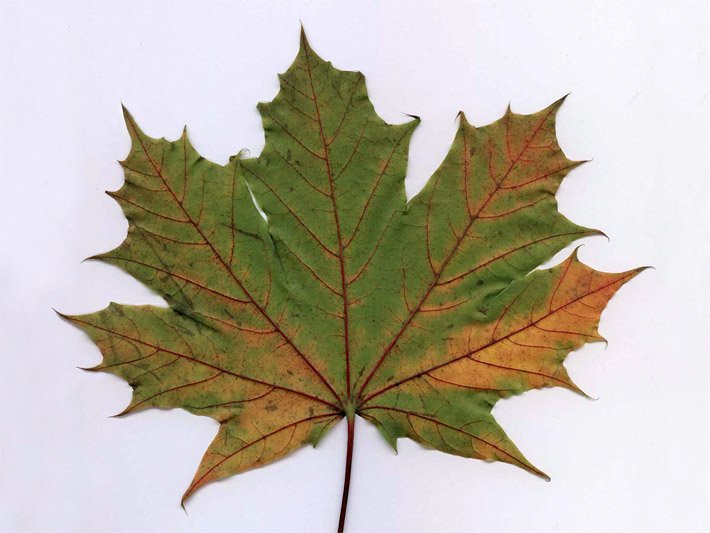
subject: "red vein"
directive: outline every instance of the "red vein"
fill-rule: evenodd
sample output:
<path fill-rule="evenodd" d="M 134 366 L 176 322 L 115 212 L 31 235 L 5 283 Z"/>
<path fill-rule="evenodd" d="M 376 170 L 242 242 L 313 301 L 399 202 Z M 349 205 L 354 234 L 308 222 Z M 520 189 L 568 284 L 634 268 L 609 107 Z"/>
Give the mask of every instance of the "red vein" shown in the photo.
<path fill-rule="evenodd" d="M 305 150 L 310 154 L 315 157 L 319 159 L 324 159 L 326 156 L 317 153 L 306 145 L 300 140 L 283 124 L 278 120 L 271 114 L 267 114 L 282 130 Z"/>
<path fill-rule="evenodd" d="M 274 334 L 277 332 L 273 329 L 265 330 L 261 330 L 252 328 L 248 328 L 210 315 L 193 310 L 192 312 L 209 320 L 212 320 L 220 323 L 228 327 L 249 333 L 257 335 L 267 335 Z"/>
<path fill-rule="evenodd" d="M 433 375 L 429 372 L 425 372 L 421 377 L 426 376 L 436 381 L 455 386 L 467 389 L 485 392 L 511 392 L 511 389 L 498 389 L 483 387 L 479 387 L 471 386 L 446 380 L 437 377 Z"/>
<path fill-rule="evenodd" d="M 521 342 L 517 342 L 510 337 L 510 338 L 505 339 L 509 342 L 517 346 L 536 349 L 549 350 L 560 351 L 564 349 L 562 348 L 546 345 L 534 345 Z M 593 320 L 593 317 L 589 317 L 590 320 Z"/>
<path fill-rule="evenodd" d="M 336 289 L 329 284 L 310 266 L 292 249 L 288 248 L 289 252 L 297 259 L 299 263 L 305 267 L 311 274 L 313 278 L 317 280 L 321 285 L 337 296 L 342 297 L 342 294 Z"/>
<path fill-rule="evenodd" d="M 460 301 L 455 302 L 437 307 L 428 307 L 420 306 L 419 312 L 424 313 L 433 313 L 440 312 L 456 308 L 475 298 L 475 296 L 471 296 Z"/>
<path fill-rule="evenodd" d="M 294 164 L 285 157 L 277 150 L 273 147 L 273 151 L 290 167 L 307 183 L 312 189 L 324 196 L 329 197 L 329 193 L 322 190 L 310 181 Z"/>
<path fill-rule="evenodd" d="M 500 189 L 508 190 L 520 188 L 549 177 L 556 174 L 572 168 L 579 165 L 581 163 L 576 161 L 569 164 L 536 177 L 529 180 L 525 182 L 505 187 L 501 186 Z"/>
<path fill-rule="evenodd" d="M 285 102 L 293 109 L 308 119 L 313 122 L 316 122 L 316 119 L 311 116 L 307 113 L 302 110 L 287 98 L 284 97 L 283 100 Z"/>
<path fill-rule="evenodd" d="M 341 118 L 335 131 L 328 142 L 329 146 L 336 139 L 339 133 L 347 115 L 351 108 L 352 102 L 354 97 L 357 92 L 359 86 L 364 77 L 361 73 L 356 82 L 350 97 L 349 98 L 344 112 Z"/>
<path fill-rule="evenodd" d="M 186 388 L 199 385 L 210 381 L 222 375 L 221 370 L 217 373 L 210 377 L 197 381 L 173 387 L 156 393 L 129 407 L 120 414 L 123 415 L 128 414 L 147 402 L 154 399 L 159 396 L 172 392 Z"/>
<path fill-rule="evenodd" d="M 133 376 L 130 381 L 135 382 L 141 378 L 149 374 L 153 376 L 158 382 L 162 382 L 162 380 L 155 372 L 162 369 L 170 366 L 177 362 L 181 358 L 177 357 L 171 361 L 162 364 L 154 368 L 148 370 L 136 376 Z"/>
<path fill-rule="evenodd" d="M 84 369 L 90 371 L 103 371 L 107 369 L 125 365 L 133 364 L 142 361 L 146 360 L 160 353 L 160 350 L 156 350 L 148 355 L 140 355 L 142 356 L 131 360 L 123 361 L 106 365 L 102 364 L 96 367 Z M 115 350 L 112 344 L 110 347 L 111 351 Z"/>
<path fill-rule="evenodd" d="M 185 407 L 196 410 L 216 408 L 228 405 L 237 404 L 249 403 L 263 398 L 271 394 L 274 390 L 273 388 L 269 389 L 269 390 L 254 397 L 241 400 L 234 400 L 223 402 L 202 406 L 196 406 L 190 405 Z"/>
<path fill-rule="evenodd" d="M 491 334 L 491 340 L 496 340 L 496 334 L 503 320 L 508 314 L 510 310 L 517 302 L 532 284 L 532 280 L 528 281 L 521 291 L 506 305 L 500 315 L 496 321 L 495 325 Z"/>
<path fill-rule="evenodd" d="M 116 193 L 117 192 L 107 191 L 106 194 L 118 201 L 122 201 L 134 206 L 159 218 L 173 222 L 185 224 L 189 224 L 189 220 L 178 219 L 167 216 L 151 210 Z"/>
<path fill-rule="evenodd" d="M 365 216 L 373 199 L 383 177 L 388 168 L 394 154 L 399 145 L 406 136 L 408 132 L 408 130 L 404 132 L 404 133 L 394 145 L 386 161 L 378 175 L 365 203 L 360 213 L 358 220 L 350 237 L 344 245 L 344 248 L 347 248 L 355 238 L 360 228 L 361 223 Z"/>
<path fill-rule="evenodd" d="M 166 236 L 152 231 L 145 228 L 134 223 L 134 227 L 140 232 L 152 236 L 157 239 L 160 239 L 177 244 L 189 246 L 206 246 L 206 242 L 197 242 L 185 241 Z"/>
<path fill-rule="evenodd" d="M 349 280 L 349 284 L 354 284 L 355 282 L 366 269 L 374 257 L 386 233 L 386 230 L 394 217 L 395 211 L 393 211 L 383 229 L 380 234 L 375 246 L 371 252 L 367 259 L 353 277 Z"/>
<path fill-rule="evenodd" d="M 245 169 L 263 184 L 264 184 L 289 212 L 304 228 L 319 245 L 326 252 L 330 255 L 337 258 L 338 254 L 330 249 L 308 226 L 291 208 L 281 197 L 275 190 L 275 189 L 268 184 L 269 183 L 246 166 Z"/>
<path fill-rule="evenodd" d="M 567 275 L 572 264 L 572 261 L 568 261 L 567 265 L 565 265 L 563 272 L 559 279 L 551 296 L 548 309 L 552 309 L 554 301 L 559 290 L 563 282 Z"/>
<path fill-rule="evenodd" d="M 356 153 L 359 147 L 365 131 L 368 124 L 367 120 L 363 125 L 362 129 L 357 139 L 353 149 L 351 153 L 346 162 L 340 170 L 334 177 L 334 181 L 337 181 L 343 173 L 348 168 Z"/>
<path fill-rule="evenodd" d="M 514 213 L 534 206 L 543 201 L 547 200 L 547 197 L 544 197 L 525 205 L 517 207 L 505 212 L 501 213 L 496 213 L 488 215 L 479 215 L 479 219 L 494 219 L 503 217 Z"/>
<path fill-rule="evenodd" d="M 161 272 L 171 277 L 173 277 L 207 291 L 215 295 L 240 304 L 251 305 L 253 302 L 249 300 L 243 300 L 210 288 L 209 287 L 198 282 L 175 273 L 158 267 L 154 265 L 130 258 L 126 258 L 118 256 L 102 255 L 101 258 L 105 260 L 117 260 L 135 264 Z"/>
<path fill-rule="evenodd" d="M 349 323 L 348 312 L 349 308 L 348 299 L 348 283 L 345 272 L 344 251 L 344 247 L 340 222 L 334 187 L 334 180 L 330 162 L 329 143 L 326 139 L 321 115 L 317 97 L 315 91 L 309 56 L 309 47 L 305 40 L 305 36 L 302 37 L 306 60 L 307 73 L 312 94 L 324 154 L 323 161 L 324 161 L 328 178 L 338 243 L 338 250 L 343 306 L 344 347 L 345 355 L 346 377 L 346 387 L 348 399 L 350 398 L 351 392 Z"/>
<path fill-rule="evenodd" d="M 140 171 L 129 166 L 124 162 L 120 160 L 119 164 L 125 169 L 140 175 L 153 178 L 158 177 L 157 175 L 151 174 L 141 171 Z M 154 192 L 167 192 L 163 189 L 148 189 Z"/>
<path fill-rule="evenodd" d="M 549 236 L 532 241 L 519 246 L 505 252 L 461 274 L 444 281 L 437 282 L 438 287 L 444 286 L 459 280 L 485 267 L 494 262 L 499 260 L 520 250 L 548 240 L 573 235 L 580 235 L 585 232 L 569 232 Z"/>
<path fill-rule="evenodd" d="M 302 96 L 312 101 L 312 97 L 304 93 L 299 89 L 295 86 L 289 82 L 288 82 L 284 76 L 279 76 L 279 81 L 285 85 L 301 95 Z"/>
<path fill-rule="evenodd" d="M 478 359 L 469 356 L 468 358 L 477 363 L 497 368 L 503 370 L 525 373 L 526 374 L 530 374 L 556 381 L 570 387 L 570 383 L 566 381 L 551 375 L 540 372 L 537 372 L 532 370 L 519 368 L 496 364 L 491 362 Z"/>
<path fill-rule="evenodd" d="M 464 129 L 463 138 L 463 160 L 462 164 L 463 168 L 463 173 L 464 191 L 467 210 L 469 217 L 474 216 L 474 212 L 470 203 L 471 201 L 469 188 L 470 172 L 470 156 L 468 152 L 468 139 Z"/>
<path fill-rule="evenodd" d="M 572 335 L 576 335 L 591 338 L 595 338 L 595 336 L 587 334 L 574 331 L 551 329 L 544 328 L 536 324 L 533 324 L 532 328 L 534 327 L 540 330 L 548 333 L 552 333 Z"/>

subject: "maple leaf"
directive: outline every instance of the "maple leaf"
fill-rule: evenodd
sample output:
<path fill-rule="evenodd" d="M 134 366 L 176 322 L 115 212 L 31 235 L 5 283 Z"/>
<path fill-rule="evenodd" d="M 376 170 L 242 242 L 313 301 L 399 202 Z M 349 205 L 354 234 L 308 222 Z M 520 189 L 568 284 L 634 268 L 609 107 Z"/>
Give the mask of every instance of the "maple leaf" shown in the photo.
<path fill-rule="evenodd" d="M 129 222 L 128 236 L 118 248 L 94 258 L 119 266 L 165 298 L 169 308 L 111 304 L 99 313 L 64 317 L 84 330 L 100 348 L 104 360 L 92 370 L 114 373 L 133 387 L 133 399 L 122 415 L 151 407 L 178 408 L 219 420 L 219 430 L 183 497 L 183 502 L 204 484 L 274 461 L 308 442 L 315 445 L 340 418 L 348 418 L 348 448 L 339 530 L 343 529 L 348 495 L 356 414 L 374 423 L 393 447 L 401 436 L 447 453 L 512 464 L 540 476 L 547 477 L 521 454 L 492 416 L 491 409 L 498 400 L 535 388 L 559 386 L 580 392 L 562 365 L 568 352 L 601 338 L 596 330 L 601 311 L 617 289 L 642 269 L 614 274 L 598 272 L 580 262 L 575 253 L 560 265 L 543 271 L 536 268 L 574 241 L 600 232 L 575 225 L 557 211 L 555 194 L 563 178 L 581 162 L 566 159 L 555 138 L 555 114 L 563 99 L 530 116 L 507 111 L 501 119 L 483 128 L 470 125 L 463 114 L 450 152 L 421 192 L 407 203 L 404 186 L 409 141 L 420 119 L 400 125 L 388 125 L 377 115 L 368 97 L 362 73 L 337 70 L 313 52 L 302 32 L 300 49 L 292 66 L 280 78 L 280 91 L 272 102 L 259 104 L 267 142 L 259 158 L 234 157 L 224 166 L 206 160 L 193 149 L 185 131 L 177 141 L 148 138 L 124 108 L 132 146 L 123 164 L 125 184 L 111 195 L 121 206 Z M 251 194 L 266 215 L 262 218 Z"/>

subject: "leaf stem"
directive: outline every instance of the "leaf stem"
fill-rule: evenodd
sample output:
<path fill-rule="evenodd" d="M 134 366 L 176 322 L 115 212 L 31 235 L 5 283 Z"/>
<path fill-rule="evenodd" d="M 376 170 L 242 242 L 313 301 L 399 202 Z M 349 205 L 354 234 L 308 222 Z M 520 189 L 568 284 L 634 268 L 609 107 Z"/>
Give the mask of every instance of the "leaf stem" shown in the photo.
<path fill-rule="evenodd" d="M 351 475 L 351 471 L 353 454 L 355 413 L 349 412 L 347 418 L 348 433 L 347 442 L 346 463 L 341 506 L 338 529 L 338 533 L 343 533 L 345 521 L 348 499 Z"/>

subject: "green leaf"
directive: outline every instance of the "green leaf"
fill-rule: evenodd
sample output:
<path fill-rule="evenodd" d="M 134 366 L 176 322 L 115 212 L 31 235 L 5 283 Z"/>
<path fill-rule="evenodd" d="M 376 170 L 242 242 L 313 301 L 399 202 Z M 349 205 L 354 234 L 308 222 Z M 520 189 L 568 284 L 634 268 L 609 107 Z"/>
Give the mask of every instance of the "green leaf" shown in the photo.
<path fill-rule="evenodd" d="M 546 478 L 512 443 L 490 412 L 497 400 L 535 388 L 561 386 L 579 392 L 562 365 L 568 352 L 601 339 L 596 329 L 601 312 L 615 291 L 642 269 L 616 274 L 601 273 L 582 264 L 575 254 L 554 269 L 536 269 L 575 240 L 601 232 L 575 225 L 558 212 L 554 195 L 565 176 L 581 162 L 566 159 L 555 138 L 555 114 L 564 99 L 533 115 L 507 114 L 489 126 L 473 127 L 463 115 L 450 152 L 421 192 L 407 204 L 404 187 L 409 143 L 419 118 L 400 125 L 388 125 L 374 112 L 362 73 L 339 71 L 316 55 L 302 33 L 300 50 L 290 69 L 279 77 L 281 89 L 273 101 L 259 105 L 267 141 L 259 158 L 233 157 L 225 167 L 206 160 L 193 149 L 185 131 L 176 142 L 148 137 L 124 109 L 132 146 L 124 162 L 125 184 L 110 194 L 121 206 L 129 223 L 128 236 L 116 250 L 93 257 L 120 267 L 165 298 L 169 308 L 112 304 L 98 313 L 64 317 L 85 331 L 102 351 L 103 361 L 91 370 L 109 372 L 124 378 L 135 392 L 123 415 L 147 408 L 180 408 L 219 420 L 220 427 L 182 501 L 205 484 L 273 461 L 308 443 L 315 445 L 340 417 L 349 419 L 346 473 L 339 528 L 343 529 L 352 458 L 355 414 L 374 423 L 394 448 L 399 437 L 408 437 L 428 447 L 456 455 L 509 463 Z"/>

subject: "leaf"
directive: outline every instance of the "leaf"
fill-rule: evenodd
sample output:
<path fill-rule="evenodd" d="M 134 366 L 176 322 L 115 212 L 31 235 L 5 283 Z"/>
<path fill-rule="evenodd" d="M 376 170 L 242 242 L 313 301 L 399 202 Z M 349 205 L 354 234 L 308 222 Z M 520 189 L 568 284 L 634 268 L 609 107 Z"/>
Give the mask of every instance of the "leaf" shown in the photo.
<path fill-rule="evenodd" d="M 163 297 L 169 308 L 112 304 L 98 313 L 64 317 L 85 331 L 100 348 L 104 360 L 91 370 L 109 372 L 124 378 L 133 388 L 133 399 L 122 415 L 148 408 L 180 408 L 216 419 L 221 425 L 182 501 L 206 484 L 273 461 L 308 443 L 315 445 L 340 418 L 348 418 L 348 451 L 339 530 L 343 528 L 348 494 L 356 414 L 374 423 L 394 448 L 399 437 L 408 437 L 428 447 L 456 455 L 510 463 L 542 477 L 548 477 L 524 457 L 490 413 L 497 400 L 535 388 L 559 386 L 580 392 L 562 365 L 567 354 L 586 343 L 602 340 L 597 331 L 600 314 L 615 291 L 642 269 L 615 274 L 598 272 L 581 263 L 575 253 L 560 265 L 543 271 L 537 268 L 575 240 L 601 233 L 572 223 L 558 212 L 554 195 L 564 177 L 582 162 L 566 159 L 555 137 L 555 115 L 564 99 L 531 116 L 510 112 L 489 126 L 473 127 L 463 114 L 450 152 L 421 192 L 407 204 L 404 187 L 409 141 L 420 119 L 397 125 L 386 124 L 373 110 L 362 73 L 340 71 L 314 54 L 302 33 L 300 51 L 288 71 L 279 76 L 280 90 L 272 102 L 259 104 L 267 142 L 259 158 L 232 157 L 224 167 L 206 160 L 192 147 L 185 131 L 177 141 L 149 138 L 123 109 L 132 146 L 124 162 L 125 184 L 110 194 L 121 206 L 130 224 L 126 240 L 116 249 L 93 258 L 119 266 Z"/>

